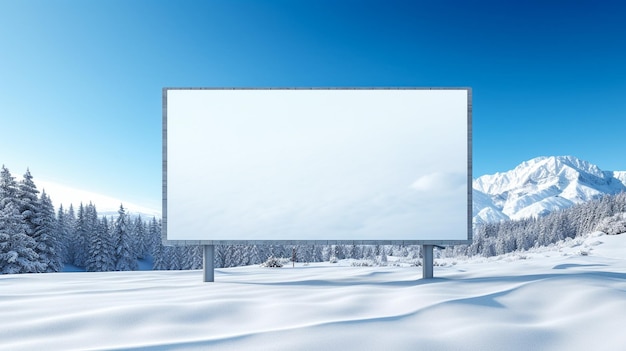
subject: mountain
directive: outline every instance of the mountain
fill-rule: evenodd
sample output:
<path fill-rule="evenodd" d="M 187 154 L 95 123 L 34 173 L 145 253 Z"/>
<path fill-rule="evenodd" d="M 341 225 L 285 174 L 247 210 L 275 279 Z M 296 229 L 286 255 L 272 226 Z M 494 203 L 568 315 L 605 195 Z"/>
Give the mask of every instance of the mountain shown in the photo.
<path fill-rule="evenodd" d="M 548 157 L 538 157 L 522 163 L 512 170 L 502 173 L 481 176 L 473 181 L 473 223 L 480 223 L 491 222 L 509 219 L 519 219 L 534 216 L 542 216 L 552 211 L 569 207 L 575 204 L 591 200 L 606 194 L 615 194 L 626 190 L 626 171 L 603 171 L 597 166 L 591 163 L 572 156 L 552 156 Z"/>

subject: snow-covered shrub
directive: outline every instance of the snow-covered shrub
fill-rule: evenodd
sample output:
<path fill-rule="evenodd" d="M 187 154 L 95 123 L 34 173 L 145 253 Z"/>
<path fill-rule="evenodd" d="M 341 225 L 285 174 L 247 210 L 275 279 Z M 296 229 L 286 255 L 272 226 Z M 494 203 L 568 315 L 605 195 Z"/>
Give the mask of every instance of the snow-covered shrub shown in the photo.
<path fill-rule="evenodd" d="M 378 262 L 380 266 L 386 266 L 388 262 L 387 256 L 384 251 L 383 249 L 381 252 L 380 258 L 379 256 Z"/>
<path fill-rule="evenodd" d="M 609 235 L 615 235 L 619 234 L 626 233 L 626 213 L 618 213 L 616 215 L 602 219 L 596 228 L 596 229 Z"/>
<path fill-rule="evenodd" d="M 333 256 L 330 257 L 329 262 L 330 263 L 337 263 L 338 261 L 337 257 L 333 255 Z"/>
<path fill-rule="evenodd" d="M 369 260 L 356 260 L 351 263 L 352 266 L 357 267 L 370 267 L 375 266 L 375 263 L 373 261 Z"/>
<path fill-rule="evenodd" d="M 410 262 L 410 266 L 413 267 L 418 267 L 422 266 L 422 260 L 420 259 L 414 259 Z"/>
<path fill-rule="evenodd" d="M 273 256 L 270 256 L 265 262 L 261 264 L 262 267 L 279 268 L 283 267 L 283 265 L 282 260 Z"/>

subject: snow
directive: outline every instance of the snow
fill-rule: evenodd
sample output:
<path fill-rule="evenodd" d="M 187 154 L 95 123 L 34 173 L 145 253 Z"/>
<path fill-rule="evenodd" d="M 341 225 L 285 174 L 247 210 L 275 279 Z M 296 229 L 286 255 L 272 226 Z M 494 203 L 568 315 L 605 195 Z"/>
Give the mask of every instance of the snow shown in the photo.
<path fill-rule="evenodd" d="M 626 172 L 621 171 L 602 171 L 595 165 L 572 156 L 552 156 L 548 157 L 538 157 L 522 163 L 514 169 L 507 172 L 481 176 L 473 181 L 473 223 L 491 222 L 507 219 L 519 219 L 547 214 L 555 210 L 567 208 L 573 205 L 594 199 L 606 194 L 615 194 L 626 190 Z"/>
<path fill-rule="evenodd" d="M 611 173 L 613 177 L 614 178 L 618 180 L 625 186 L 626 186 L 626 171 L 615 171 Z"/>
<path fill-rule="evenodd" d="M 421 280 L 421 267 L 396 266 L 376 267 L 353 267 L 348 259 L 334 264 L 327 263 L 267 268 L 252 266 L 216 270 L 215 283 L 201 283 L 202 271 L 170 271 L 0 275 L 0 350 L 206 350 L 278 349 L 283 350 L 584 350 L 615 350 L 626 344 L 626 336 L 621 329 L 626 322 L 626 234 L 610 236 L 598 232 L 551 246 L 489 258 L 439 258 L 435 260 L 435 280 Z"/>

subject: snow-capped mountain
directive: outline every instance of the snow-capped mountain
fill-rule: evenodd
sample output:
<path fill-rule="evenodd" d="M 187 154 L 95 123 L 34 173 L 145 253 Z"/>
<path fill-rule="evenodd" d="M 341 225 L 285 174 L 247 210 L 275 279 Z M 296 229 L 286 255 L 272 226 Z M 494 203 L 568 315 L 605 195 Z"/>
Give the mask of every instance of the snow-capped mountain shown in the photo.
<path fill-rule="evenodd" d="M 498 221 L 508 219 L 518 219 L 534 216 L 540 216 L 555 210 L 566 208 L 578 203 L 584 202 L 606 194 L 614 194 L 626 190 L 626 171 L 603 171 L 595 165 L 572 156 L 552 156 L 548 157 L 538 157 L 522 163 L 512 170 L 502 173 L 481 176 L 473 181 L 473 223 L 481 223 Z"/>

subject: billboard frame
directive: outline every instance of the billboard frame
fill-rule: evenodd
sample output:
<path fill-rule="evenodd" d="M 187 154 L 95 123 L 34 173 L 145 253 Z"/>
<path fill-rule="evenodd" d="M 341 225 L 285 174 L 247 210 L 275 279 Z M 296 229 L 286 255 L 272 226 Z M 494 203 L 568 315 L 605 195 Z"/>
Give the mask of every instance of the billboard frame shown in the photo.
<path fill-rule="evenodd" d="M 162 243 L 167 246 L 185 246 L 196 245 L 205 246 L 205 261 L 208 255 L 212 256 L 212 245 L 219 245 L 421 245 L 432 253 L 433 246 L 442 246 L 465 245 L 472 242 L 472 124 L 472 89 L 468 87 L 294 87 L 290 88 L 260 87 L 251 88 L 247 87 L 163 87 L 162 92 Z M 436 239 L 438 240 L 309 240 L 169 240 L 167 236 L 167 154 L 168 139 L 167 134 L 168 116 L 167 93 L 171 90 L 465 90 L 467 94 L 467 239 L 455 240 Z M 425 266 L 424 276 L 428 276 Z M 430 274 L 432 278 L 432 265 Z M 205 266 L 205 274 L 207 270 Z"/>

